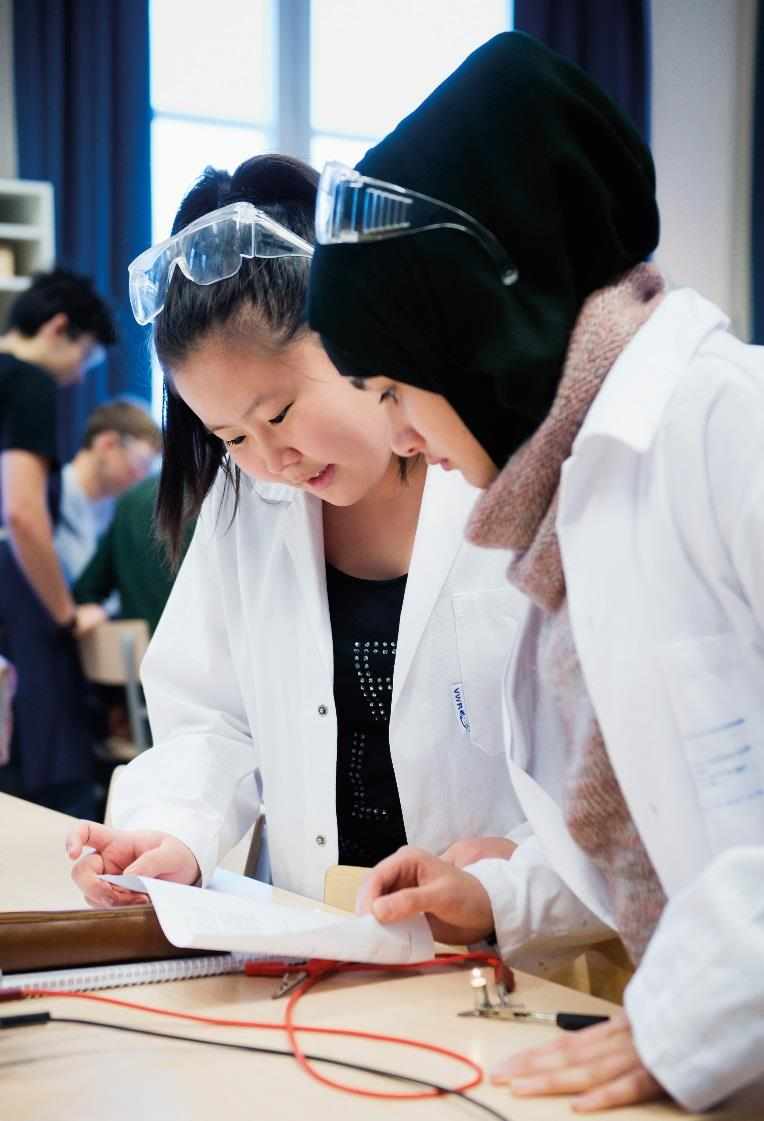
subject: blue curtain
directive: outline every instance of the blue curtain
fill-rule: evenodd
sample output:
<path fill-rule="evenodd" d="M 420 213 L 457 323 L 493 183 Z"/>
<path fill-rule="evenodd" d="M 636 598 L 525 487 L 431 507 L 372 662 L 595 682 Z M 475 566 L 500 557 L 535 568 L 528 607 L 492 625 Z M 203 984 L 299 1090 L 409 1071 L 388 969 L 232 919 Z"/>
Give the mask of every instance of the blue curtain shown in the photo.
<path fill-rule="evenodd" d="M 150 399 L 151 377 L 145 335 L 132 318 L 127 297 L 127 264 L 151 239 L 149 35 L 148 0 L 14 0 L 14 61 L 20 177 L 53 181 L 55 192 L 57 262 L 92 276 L 98 288 L 115 310 L 120 339 L 106 363 L 88 374 L 84 385 L 61 395 L 61 448 L 68 458 L 78 447 L 85 417 L 103 398 L 126 392 Z"/>
<path fill-rule="evenodd" d="M 753 157 L 752 214 L 752 341 L 760 345 L 764 344 L 764 5 L 758 3 L 755 72 Z"/>
<path fill-rule="evenodd" d="M 650 96 L 649 4 L 645 0 L 514 0 L 514 27 L 532 35 L 588 72 L 609 95 L 626 111 L 645 139 L 649 140 Z"/>

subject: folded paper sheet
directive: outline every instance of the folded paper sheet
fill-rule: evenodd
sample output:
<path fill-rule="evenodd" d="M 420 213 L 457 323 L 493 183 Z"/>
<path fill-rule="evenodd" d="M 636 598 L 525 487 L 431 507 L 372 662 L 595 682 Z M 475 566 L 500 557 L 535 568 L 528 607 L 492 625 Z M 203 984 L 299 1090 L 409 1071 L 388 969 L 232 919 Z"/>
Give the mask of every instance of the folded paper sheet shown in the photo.
<path fill-rule="evenodd" d="M 177 947 L 307 958 L 320 958 L 384 964 L 402 964 L 428 960 L 434 956 L 434 944 L 428 923 L 422 915 L 410 921 L 383 926 L 372 916 L 340 918 L 317 911 L 297 909 L 227 891 L 203 889 L 145 877 L 105 875 L 103 879 L 134 891 L 145 892 L 151 900 L 166 938 Z"/>

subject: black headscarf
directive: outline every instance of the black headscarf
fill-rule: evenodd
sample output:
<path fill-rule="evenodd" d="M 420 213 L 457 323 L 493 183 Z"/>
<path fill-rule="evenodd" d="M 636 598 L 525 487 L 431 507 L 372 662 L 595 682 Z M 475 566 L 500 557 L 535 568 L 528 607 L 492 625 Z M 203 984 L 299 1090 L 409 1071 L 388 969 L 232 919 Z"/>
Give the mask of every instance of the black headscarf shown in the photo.
<path fill-rule="evenodd" d="M 382 375 L 443 394 L 499 466 L 541 424 L 553 401 L 572 327 L 586 296 L 651 254 L 659 238 L 654 173 L 650 152 L 624 113 L 582 71 L 527 35 L 516 32 L 499 35 L 474 52 L 440 87 L 357 165 L 360 173 L 435 197 L 467 212 L 494 233 L 519 269 L 519 282 L 504 288 L 492 259 L 470 235 L 441 229 L 364 245 L 317 246 L 311 269 L 308 317 L 341 373 L 356 376 Z"/>

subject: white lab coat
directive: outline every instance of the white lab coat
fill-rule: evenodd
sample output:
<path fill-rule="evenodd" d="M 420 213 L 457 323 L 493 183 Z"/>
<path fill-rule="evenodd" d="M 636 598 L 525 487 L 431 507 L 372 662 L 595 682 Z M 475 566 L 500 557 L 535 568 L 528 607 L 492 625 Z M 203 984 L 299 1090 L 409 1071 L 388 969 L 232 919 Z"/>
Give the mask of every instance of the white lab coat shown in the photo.
<path fill-rule="evenodd" d="M 687 289 L 671 292 L 619 358 L 590 410 L 563 470 L 557 523 L 574 639 L 589 693 L 622 791 L 669 901 L 642 963 L 626 991 L 625 1002 L 642 1060 L 670 1093 L 689 1109 L 703 1109 L 764 1074 L 764 349 L 746 346 L 726 333 L 726 317 L 699 295 Z M 507 957 L 532 950 L 540 922 L 553 915 L 550 929 L 564 931 L 566 902 L 580 909 L 559 878 L 604 921 L 613 922 L 604 881 L 566 831 L 558 805 L 561 763 L 549 748 L 561 743 L 551 708 L 530 693 L 523 644 L 538 622 L 538 608 L 531 609 L 508 673 L 511 772 L 535 836 L 509 862 L 483 861 L 471 867 L 492 896 L 500 943 Z"/>
<path fill-rule="evenodd" d="M 320 899 L 326 870 L 337 862 L 336 777 L 337 722 L 333 697 L 333 650 L 326 590 L 320 499 L 285 486 L 253 482 L 242 476 L 241 503 L 234 517 L 229 495 L 222 508 L 219 483 L 205 503 L 194 538 L 141 670 L 156 746 L 130 763 L 116 785 L 112 819 L 120 829 L 157 828 L 174 834 L 193 850 L 206 882 L 220 858 L 246 832 L 257 812 L 261 792 L 267 804 L 270 857 L 274 884 Z M 524 820 L 508 776 L 501 725 L 503 669 L 528 601 L 506 583 L 507 554 L 479 549 L 464 542 L 465 523 L 478 493 L 457 475 L 435 467 L 428 471 L 399 627 L 389 730 L 391 753 L 408 841 L 438 853 L 465 836 L 508 834 Z"/>

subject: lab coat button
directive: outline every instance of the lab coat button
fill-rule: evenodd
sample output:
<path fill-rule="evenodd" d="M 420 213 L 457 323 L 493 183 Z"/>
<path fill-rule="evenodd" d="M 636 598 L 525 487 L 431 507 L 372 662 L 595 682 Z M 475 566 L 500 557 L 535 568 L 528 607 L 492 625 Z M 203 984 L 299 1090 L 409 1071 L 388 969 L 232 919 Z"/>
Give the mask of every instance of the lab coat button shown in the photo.
<path fill-rule="evenodd" d="M 321 847 L 326 844 L 326 838 L 323 834 L 318 834 L 315 838 L 316 844 Z"/>
<path fill-rule="evenodd" d="M 328 714 L 328 709 L 326 705 L 322 704 L 318 706 L 318 711 L 319 715 L 324 716 Z"/>

